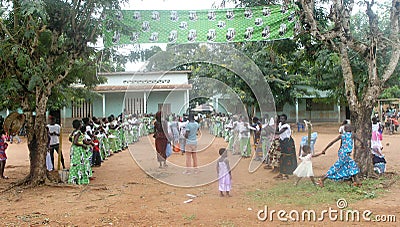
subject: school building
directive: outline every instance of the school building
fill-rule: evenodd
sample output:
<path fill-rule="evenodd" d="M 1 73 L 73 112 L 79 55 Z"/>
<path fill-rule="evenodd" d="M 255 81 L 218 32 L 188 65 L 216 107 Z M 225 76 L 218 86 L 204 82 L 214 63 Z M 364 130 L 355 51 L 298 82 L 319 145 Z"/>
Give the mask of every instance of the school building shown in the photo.
<path fill-rule="evenodd" d="M 66 107 L 59 111 L 60 113 L 61 123 L 67 126 L 71 124 L 72 120 L 95 116 L 99 118 L 106 117 L 112 115 L 117 116 L 122 113 L 139 115 L 150 114 L 154 114 L 161 109 L 166 113 L 174 113 L 181 114 L 185 113 L 189 102 L 189 92 L 192 88 L 192 85 L 188 83 L 188 77 L 191 71 L 167 71 L 165 72 L 123 72 L 99 73 L 98 75 L 107 79 L 106 83 L 98 85 L 93 90 L 99 95 L 90 100 L 84 100 L 72 102 L 70 107 Z M 57 113 L 52 114 L 57 115 Z"/>

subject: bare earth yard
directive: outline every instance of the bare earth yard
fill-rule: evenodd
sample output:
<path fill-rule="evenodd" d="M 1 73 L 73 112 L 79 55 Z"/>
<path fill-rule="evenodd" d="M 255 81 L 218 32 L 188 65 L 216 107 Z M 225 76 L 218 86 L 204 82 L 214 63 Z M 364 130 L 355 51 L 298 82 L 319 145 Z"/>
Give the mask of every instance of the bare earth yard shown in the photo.
<path fill-rule="evenodd" d="M 166 169 L 159 169 L 153 149 L 153 137 L 142 137 L 139 142 L 132 145 L 126 150 L 112 156 L 98 168 L 94 168 L 95 179 L 87 186 L 79 186 L 64 184 L 59 184 L 52 186 L 43 186 L 31 189 L 14 188 L 0 194 L 0 226 L 159 226 L 245 226 L 294 224 L 299 225 L 326 225 L 330 226 L 357 225 L 361 223 L 349 222 L 333 222 L 325 219 L 325 222 L 299 223 L 284 222 L 277 220 L 261 222 L 257 218 L 257 212 L 267 205 L 272 209 L 305 209 L 301 204 L 263 204 L 250 197 L 248 193 L 257 190 L 268 190 L 283 181 L 272 179 L 275 174 L 261 167 L 253 173 L 248 172 L 250 159 L 241 159 L 232 172 L 233 183 L 232 197 L 220 197 L 218 191 L 218 181 L 196 187 L 178 187 L 163 183 L 146 174 L 136 163 L 130 152 L 147 152 L 151 162 L 147 163 L 153 175 L 180 178 L 188 178 L 203 177 L 194 175 L 184 176 L 181 171 L 173 172 L 174 168 Z M 386 193 L 373 199 L 362 200 L 348 206 L 354 209 L 370 210 L 377 214 L 397 216 L 396 223 L 374 222 L 364 223 L 364 225 L 379 225 L 392 226 L 399 225 L 400 220 L 400 187 L 397 182 L 389 188 Z M 7 151 L 8 158 L 5 173 L 10 179 L 6 180 L 0 179 L 0 191 L 6 190 L 13 183 L 25 177 L 29 170 L 29 157 L 25 137 L 21 144 L 11 144 Z M 400 132 L 393 135 L 383 134 L 384 153 L 388 162 L 387 172 L 400 172 Z M 338 124 L 320 124 L 313 127 L 319 133 L 315 147 L 316 151 L 321 151 L 338 133 Z M 334 147 L 330 148 L 325 156 L 315 158 L 313 162 L 314 172 L 317 176 L 324 174 L 337 158 L 338 142 Z M 216 138 L 211 145 L 199 155 L 199 164 L 206 163 L 217 158 L 217 152 L 220 147 L 227 147 L 222 138 Z M 184 156 L 174 152 L 169 160 L 173 164 L 184 165 Z M 69 144 L 65 134 L 63 142 L 63 153 L 69 167 Z M 330 203 L 305 208 L 319 210 L 331 207 L 336 208 L 336 200 Z M 297 147 L 306 132 L 295 132 L 294 137 Z M 188 198 L 187 193 L 197 196 L 189 203 L 184 203 Z M 299 183 L 304 184 L 308 180 L 304 180 Z M 294 182 L 293 177 L 287 181 Z"/>

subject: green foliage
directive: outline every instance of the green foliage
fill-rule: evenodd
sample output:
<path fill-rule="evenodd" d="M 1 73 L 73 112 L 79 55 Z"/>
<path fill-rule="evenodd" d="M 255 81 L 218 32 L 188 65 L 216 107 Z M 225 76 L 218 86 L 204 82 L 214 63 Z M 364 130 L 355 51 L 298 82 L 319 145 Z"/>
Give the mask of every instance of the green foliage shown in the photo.
<path fill-rule="evenodd" d="M 386 88 L 382 93 L 380 97 L 380 98 L 384 99 L 395 98 L 399 98 L 400 96 L 400 87 L 397 83 L 396 85 Z"/>
<path fill-rule="evenodd" d="M 36 96 L 44 92 L 48 93 L 52 106 L 60 106 L 66 102 L 57 103 L 74 93 L 64 91 L 71 90 L 70 85 L 74 83 L 81 83 L 86 88 L 92 88 L 97 84 L 105 81 L 96 77 L 96 64 L 100 56 L 93 47 L 88 46 L 88 43 L 96 43 L 97 39 L 102 33 L 102 21 L 101 16 L 106 10 L 118 8 L 121 1 L 113 0 L 102 0 L 95 3 L 91 1 L 85 1 L 73 2 L 65 0 L 15 1 L 5 1 L 9 7 L 3 8 L 0 33 L 0 66 L 1 84 L 14 85 L 10 87 L 2 86 L 5 92 L 0 94 L 0 98 L 7 99 L 10 92 L 15 92 L 20 96 L 29 98 L 29 106 L 25 107 L 27 111 L 35 111 L 37 103 Z M 13 102 L 3 102 L 1 108 L 11 108 L 17 104 Z M 54 92 L 62 98 L 50 94 Z M 20 23 L 13 23 L 16 18 Z"/>
<path fill-rule="evenodd" d="M 102 34 L 102 17 L 106 11 L 118 9 L 121 1 L 115 0 L 81 1 L 59 0 L 8 0 L 0 2 L 1 6 L 6 6 L 0 20 L 0 101 L 0 108 L 14 110 L 21 107 L 27 116 L 27 129 L 31 166 L 30 174 L 26 181 L 35 185 L 45 182 L 46 175 L 44 159 L 39 157 L 45 157 L 47 138 L 44 132 L 44 126 L 46 109 L 56 110 L 69 105 L 72 99 L 83 98 L 90 99 L 94 94 L 87 92 L 87 88 L 91 88 L 105 80 L 96 76 L 96 64 L 100 55 L 93 46 Z M 83 85 L 78 88 L 71 86 L 77 84 Z M 33 112 L 37 114 L 33 117 Z"/>
<path fill-rule="evenodd" d="M 40 34 L 39 39 L 39 45 L 38 54 L 42 56 L 48 56 L 50 52 L 52 41 L 52 35 L 51 31 L 48 31 L 48 30 Z"/>

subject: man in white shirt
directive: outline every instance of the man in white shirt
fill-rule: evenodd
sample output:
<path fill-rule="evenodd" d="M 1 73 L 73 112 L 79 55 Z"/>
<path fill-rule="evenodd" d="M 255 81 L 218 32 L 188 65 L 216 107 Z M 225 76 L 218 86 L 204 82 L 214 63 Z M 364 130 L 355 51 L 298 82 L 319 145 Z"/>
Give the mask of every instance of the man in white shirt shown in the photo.
<path fill-rule="evenodd" d="M 51 158 L 51 161 L 54 168 L 54 151 L 55 149 L 60 156 L 61 154 L 61 163 L 63 167 L 63 169 L 65 169 L 65 165 L 64 160 L 62 153 L 62 152 L 59 147 L 59 140 L 60 132 L 61 128 L 60 125 L 55 122 L 55 118 L 53 116 L 49 116 L 49 124 L 47 125 L 49 136 L 50 141 L 49 144 L 49 150 Z"/>

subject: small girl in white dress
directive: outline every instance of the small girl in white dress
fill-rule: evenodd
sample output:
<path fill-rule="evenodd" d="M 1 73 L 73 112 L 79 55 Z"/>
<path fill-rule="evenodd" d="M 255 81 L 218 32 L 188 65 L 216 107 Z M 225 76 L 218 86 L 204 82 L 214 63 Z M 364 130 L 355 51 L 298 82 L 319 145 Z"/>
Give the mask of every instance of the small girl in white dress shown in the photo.
<path fill-rule="evenodd" d="M 217 171 L 219 182 L 219 186 L 220 196 L 222 197 L 224 196 L 224 192 L 226 192 L 226 196 L 230 197 L 231 183 L 232 178 L 231 171 L 228 158 L 227 157 L 227 152 L 225 148 L 221 148 L 220 150 L 219 148 L 219 153 L 220 157 L 217 163 Z"/>
<path fill-rule="evenodd" d="M 295 182 L 295 186 L 297 186 L 297 185 L 301 179 L 305 177 L 309 177 L 313 184 L 316 185 L 316 183 L 314 179 L 314 176 L 312 164 L 312 157 L 317 157 L 321 155 L 322 153 L 312 155 L 311 147 L 308 145 L 303 145 L 302 150 L 301 156 L 298 158 L 303 161 L 298 165 L 298 166 L 293 173 L 294 175 L 298 177 L 297 181 Z"/>

